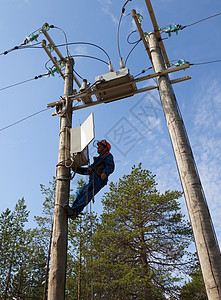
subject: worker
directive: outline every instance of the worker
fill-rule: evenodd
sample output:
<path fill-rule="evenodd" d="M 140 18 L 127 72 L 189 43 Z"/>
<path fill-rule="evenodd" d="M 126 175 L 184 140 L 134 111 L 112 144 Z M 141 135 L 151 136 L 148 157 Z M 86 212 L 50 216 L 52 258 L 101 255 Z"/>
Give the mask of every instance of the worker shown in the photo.
<path fill-rule="evenodd" d="M 68 217 L 75 219 L 84 208 L 101 189 L 107 184 L 108 180 L 108 176 L 113 172 L 115 167 L 113 157 L 110 152 L 111 146 L 105 139 L 97 142 L 97 152 L 99 155 L 98 157 L 94 157 L 94 163 L 87 167 L 81 167 L 73 168 L 75 172 L 84 175 L 89 175 L 89 183 L 85 185 L 76 192 L 75 198 L 71 208 L 69 206 L 68 213 Z"/>

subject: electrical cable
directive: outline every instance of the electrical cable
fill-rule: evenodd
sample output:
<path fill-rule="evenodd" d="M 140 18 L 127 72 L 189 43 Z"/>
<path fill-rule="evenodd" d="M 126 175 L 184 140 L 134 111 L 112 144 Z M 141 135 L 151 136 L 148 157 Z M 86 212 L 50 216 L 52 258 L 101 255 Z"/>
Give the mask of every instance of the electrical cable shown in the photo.
<path fill-rule="evenodd" d="M 67 42 L 64 44 L 55 45 L 57 48 L 70 45 L 89 45 L 97 48 L 101 50 L 107 57 L 109 61 L 111 60 L 109 54 L 100 46 L 99 46 L 96 44 L 88 42 Z M 16 46 L 13 48 L 8 50 L 1 53 L 0 54 L 1 55 L 5 55 L 12 51 L 17 50 L 29 48 L 36 49 L 42 49 L 42 46 L 38 47 L 37 45 L 42 44 L 39 42 L 34 45 L 30 45 Z M 68 52 L 69 54 L 69 51 Z"/>
<path fill-rule="evenodd" d="M 68 49 L 68 45 L 67 36 L 64 30 L 59 27 L 55 26 L 54 27 L 54 28 L 58 29 L 63 32 L 65 38 L 65 42 L 67 43 L 65 43 L 67 54 L 67 56 L 70 57 L 70 53 Z"/>
<path fill-rule="evenodd" d="M 192 63 L 187 62 L 185 63 L 189 63 L 190 66 L 198 65 L 202 65 L 214 63 L 221 62 L 221 59 L 212 61 L 197 63 Z M 134 76 L 134 78 L 144 73 L 148 70 L 152 69 L 152 67 L 150 67 L 148 68 L 141 71 L 141 72 Z M 169 62 L 173 62 L 178 60 L 172 60 Z"/>
<path fill-rule="evenodd" d="M 124 17 L 125 7 L 129 1 L 133 1 L 131 0 L 127 0 L 124 4 L 122 8 L 120 18 L 118 23 L 117 34 L 117 45 L 119 57 L 120 59 L 122 58 L 120 49 L 119 34 L 120 26 L 122 19 L 123 15 Z"/>
<path fill-rule="evenodd" d="M 73 70 L 74 72 L 77 76 L 83 80 L 84 79 L 74 68 Z"/>
<path fill-rule="evenodd" d="M 191 66 L 198 65 L 202 65 L 214 63 L 221 62 L 221 59 L 217 59 L 219 60 L 209 61 L 205 62 L 193 63 L 187 61 L 183 61 L 189 64 Z M 173 65 L 175 64 L 173 62 L 177 61 L 176 62 L 179 60 L 172 60 L 170 61 L 172 66 Z"/>
<path fill-rule="evenodd" d="M 98 80 L 93 83 L 94 84 L 89 84 L 88 87 L 81 92 L 78 93 L 74 95 L 71 95 L 68 97 L 76 99 L 80 97 L 80 96 L 85 94 L 85 92 L 86 92 L 92 88 L 92 87 L 98 83 L 105 82 L 105 80 L 103 79 L 99 80 Z"/>
<path fill-rule="evenodd" d="M 205 18 L 195 22 L 188 25 L 184 26 L 184 28 L 189 27 L 204 21 L 217 16 L 221 15 L 221 12 L 216 14 Z"/>
<path fill-rule="evenodd" d="M 99 49 L 103 52 L 104 52 L 108 59 L 109 60 L 111 60 L 110 57 L 106 51 L 101 47 L 96 44 L 88 42 L 70 42 L 66 44 L 69 45 L 88 45 L 93 46 Z M 61 45 L 56 45 L 56 47 L 61 47 L 67 45 L 65 44 L 59 44 Z"/>
<path fill-rule="evenodd" d="M 50 107 L 45 109 L 44 109 L 30 115 L 22 119 L 15 122 L 0 129 L 0 131 L 2 131 L 18 124 L 34 116 L 50 109 Z"/>
<path fill-rule="evenodd" d="M 140 40 L 136 42 L 136 43 L 132 48 L 128 54 L 125 60 L 125 67 L 127 63 L 127 61 L 128 59 L 131 54 L 138 44 L 140 43 L 141 39 Z"/>
<path fill-rule="evenodd" d="M 171 33 L 174 32 L 178 33 L 179 30 L 182 30 L 188 27 L 192 26 L 209 19 L 212 18 L 216 17 L 220 15 L 221 15 L 221 11 L 220 13 L 218 13 L 214 15 L 204 18 L 190 24 L 186 25 L 182 26 L 184 25 L 177 24 L 172 24 L 168 25 L 164 26 L 159 29 L 160 32 L 168 33 L 170 37 L 171 35 Z M 168 26 L 169 26 L 169 29 L 164 29 Z M 172 25 L 175 27 L 173 28 L 172 29 Z"/>
<path fill-rule="evenodd" d="M 140 75 L 143 74 L 148 70 L 152 69 L 154 67 L 150 66 L 152 67 L 148 67 L 148 68 L 141 71 L 141 72 L 134 76 L 134 78 L 135 78 Z"/>
<path fill-rule="evenodd" d="M 127 38 L 127 42 L 130 44 L 136 44 L 139 40 L 140 42 L 140 39 L 136 41 L 132 42 L 129 41 L 130 36 L 134 33 L 139 31 L 137 30 L 132 31 L 130 34 L 129 34 Z"/>
<path fill-rule="evenodd" d="M 107 62 L 99 58 L 93 56 L 87 55 L 83 55 L 77 54 L 75 55 L 71 55 L 71 57 L 82 57 L 94 59 L 102 62 L 108 65 L 109 65 Z"/>
<path fill-rule="evenodd" d="M 22 45 L 16 46 L 12 48 L 1 53 L 0 54 L 1 55 L 5 55 L 15 50 L 19 50 L 32 48 L 36 48 L 40 49 L 41 48 L 42 50 L 42 47 L 35 47 L 35 45 L 38 45 L 42 43 L 39 43 L 41 42 L 37 43 L 34 45 Z"/>
<path fill-rule="evenodd" d="M 24 83 L 29 82 L 33 80 L 35 80 L 41 78 L 45 76 L 51 76 L 49 75 L 51 74 L 48 73 L 44 74 L 36 76 L 33 78 L 27 80 L 21 81 L 21 82 L 10 85 L 3 88 L 0 88 L 0 91 L 2 91 L 9 88 L 19 85 L 23 84 Z"/>
<path fill-rule="evenodd" d="M 214 63 L 221 62 L 221 59 L 218 60 L 205 62 L 199 63 L 190 63 L 190 65 L 202 65 Z"/>
<path fill-rule="evenodd" d="M 120 48 L 119 35 L 120 24 L 123 16 L 123 14 L 122 12 L 118 23 L 117 34 L 117 45 L 119 57 L 120 59 L 122 57 L 121 54 Z"/>

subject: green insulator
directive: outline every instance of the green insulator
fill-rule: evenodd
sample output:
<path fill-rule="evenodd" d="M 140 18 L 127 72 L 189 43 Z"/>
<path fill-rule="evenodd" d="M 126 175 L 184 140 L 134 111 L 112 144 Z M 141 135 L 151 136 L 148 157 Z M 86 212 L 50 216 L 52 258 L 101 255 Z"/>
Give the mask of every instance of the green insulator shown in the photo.
<path fill-rule="evenodd" d="M 177 66 L 186 65 L 187 62 L 183 59 L 182 59 L 178 60 L 178 61 L 175 65 Z"/>
<path fill-rule="evenodd" d="M 179 31 L 177 24 L 175 24 L 174 30 L 176 33 L 177 36 L 178 34 L 178 29 Z"/>
<path fill-rule="evenodd" d="M 55 72 L 59 74 L 59 72 L 55 66 L 53 66 L 52 70 L 55 74 Z"/>
<path fill-rule="evenodd" d="M 165 34 L 166 32 L 169 36 L 170 38 L 171 34 L 171 29 L 169 28 L 165 30 Z"/>
<path fill-rule="evenodd" d="M 49 70 L 50 74 L 54 77 L 55 76 L 53 71 L 50 67 Z"/>
<path fill-rule="evenodd" d="M 143 21 L 143 16 L 141 14 L 137 13 L 138 21 L 139 19 L 140 23 Z"/>
<path fill-rule="evenodd" d="M 44 29 L 48 31 L 50 28 L 49 24 L 48 23 L 44 23 L 42 27 Z"/>
<path fill-rule="evenodd" d="M 54 50 L 54 46 L 53 45 L 49 43 L 47 46 L 47 47 L 50 51 L 51 52 L 55 51 Z"/>
<path fill-rule="evenodd" d="M 36 41 L 37 42 L 38 42 L 37 37 L 37 36 L 32 33 L 31 35 L 31 39 Z"/>
<path fill-rule="evenodd" d="M 168 33 L 169 37 L 171 37 L 172 33 L 171 34 L 172 30 L 172 26 L 170 24 L 169 26 Z"/>

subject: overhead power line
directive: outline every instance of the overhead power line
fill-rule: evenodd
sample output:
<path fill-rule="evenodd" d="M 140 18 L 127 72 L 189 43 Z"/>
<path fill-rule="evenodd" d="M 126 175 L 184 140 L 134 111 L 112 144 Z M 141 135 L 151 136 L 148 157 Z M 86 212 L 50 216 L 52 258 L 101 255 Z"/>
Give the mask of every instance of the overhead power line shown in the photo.
<path fill-rule="evenodd" d="M 190 63 L 190 65 L 202 65 L 214 63 L 221 62 L 221 59 L 218 60 L 210 61 L 198 63 Z"/>
<path fill-rule="evenodd" d="M 100 46 L 94 43 L 86 42 L 70 42 L 66 44 L 62 44 L 56 45 L 56 47 L 60 47 L 68 45 L 89 45 L 95 47 L 99 49 L 107 56 L 108 60 L 111 60 L 109 54 Z"/>
<path fill-rule="evenodd" d="M 221 12 L 216 14 L 202 19 L 188 25 L 184 26 L 185 28 L 188 27 L 192 26 L 199 23 L 209 19 L 212 18 L 216 17 L 220 15 L 221 15 Z"/>
<path fill-rule="evenodd" d="M 162 32 L 169 34 L 169 38 L 173 32 L 177 32 L 175 33 L 178 34 L 178 31 L 181 30 L 182 30 L 189 27 L 197 24 L 204 21 L 221 15 L 221 12 L 214 15 L 204 18 L 190 24 L 186 25 L 175 24 L 171 24 L 164 26 L 162 26 L 159 30 Z"/>
<path fill-rule="evenodd" d="M 55 45 L 57 48 L 65 46 L 68 52 L 70 54 L 68 49 L 67 48 L 67 46 L 72 45 L 87 45 L 95 47 L 101 50 L 107 57 L 109 61 L 111 60 L 109 54 L 100 46 L 94 43 L 86 42 L 65 42 L 67 43 Z M 15 50 L 30 49 L 42 49 L 42 46 L 37 46 L 41 43 L 36 43 L 38 44 L 30 45 L 20 46 L 16 46 L 13 48 L 8 50 L 1 53 L 0 54 L 1 55 L 5 55 Z"/>
<path fill-rule="evenodd" d="M 15 122 L 0 129 L 0 132 L 7 129 L 20 123 L 28 119 L 33 117 L 34 116 L 50 109 L 50 107 L 45 109 L 44 109 L 34 113 Z"/>
<path fill-rule="evenodd" d="M 2 88 L 0 88 L 0 91 L 4 91 L 3 90 L 11 88 L 25 83 L 41 78 L 46 76 L 50 76 L 50 73 L 45 73 L 47 74 L 44 74 L 36 76 L 33 78 L 19 82 Z"/>
<path fill-rule="evenodd" d="M 210 64 L 214 63 L 221 62 L 221 59 L 217 60 L 204 62 L 194 63 L 192 63 L 188 62 L 184 60 L 183 59 L 184 63 L 189 63 L 190 66 Z M 153 68 L 151 67 L 153 66 L 149 67 L 145 69 L 144 68 L 141 72 L 134 76 L 135 79 L 136 77 L 141 75 L 142 74 L 143 74 L 147 71 Z M 173 64 L 172 62 L 176 62 L 175 61 L 177 62 L 179 60 L 171 60 L 170 62 Z"/>

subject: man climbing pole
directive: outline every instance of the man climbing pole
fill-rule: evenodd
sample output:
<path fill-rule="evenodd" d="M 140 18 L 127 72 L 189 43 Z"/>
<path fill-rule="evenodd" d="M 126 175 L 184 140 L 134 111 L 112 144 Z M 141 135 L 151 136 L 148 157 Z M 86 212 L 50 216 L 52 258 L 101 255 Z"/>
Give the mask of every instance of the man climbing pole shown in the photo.
<path fill-rule="evenodd" d="M 72 207 L 68 207 L 68 217 L 75 219 L 84 208 L 101 189 L 107 184 L 108 180 L 108 176 L 113 172 L 115 167 L 113 157 L 110 152 L 111 146 L 106 140 L 102 140 L 97 142 L 97 151 L 99 155 L 98 157 L 94 157 L 94 163 L 87 167 L 80 167 L 74 168 L 74 172 L 84 175 L 89 175 L 89 183 L 85 185 L 76 192 L 75 198 Z"/>

